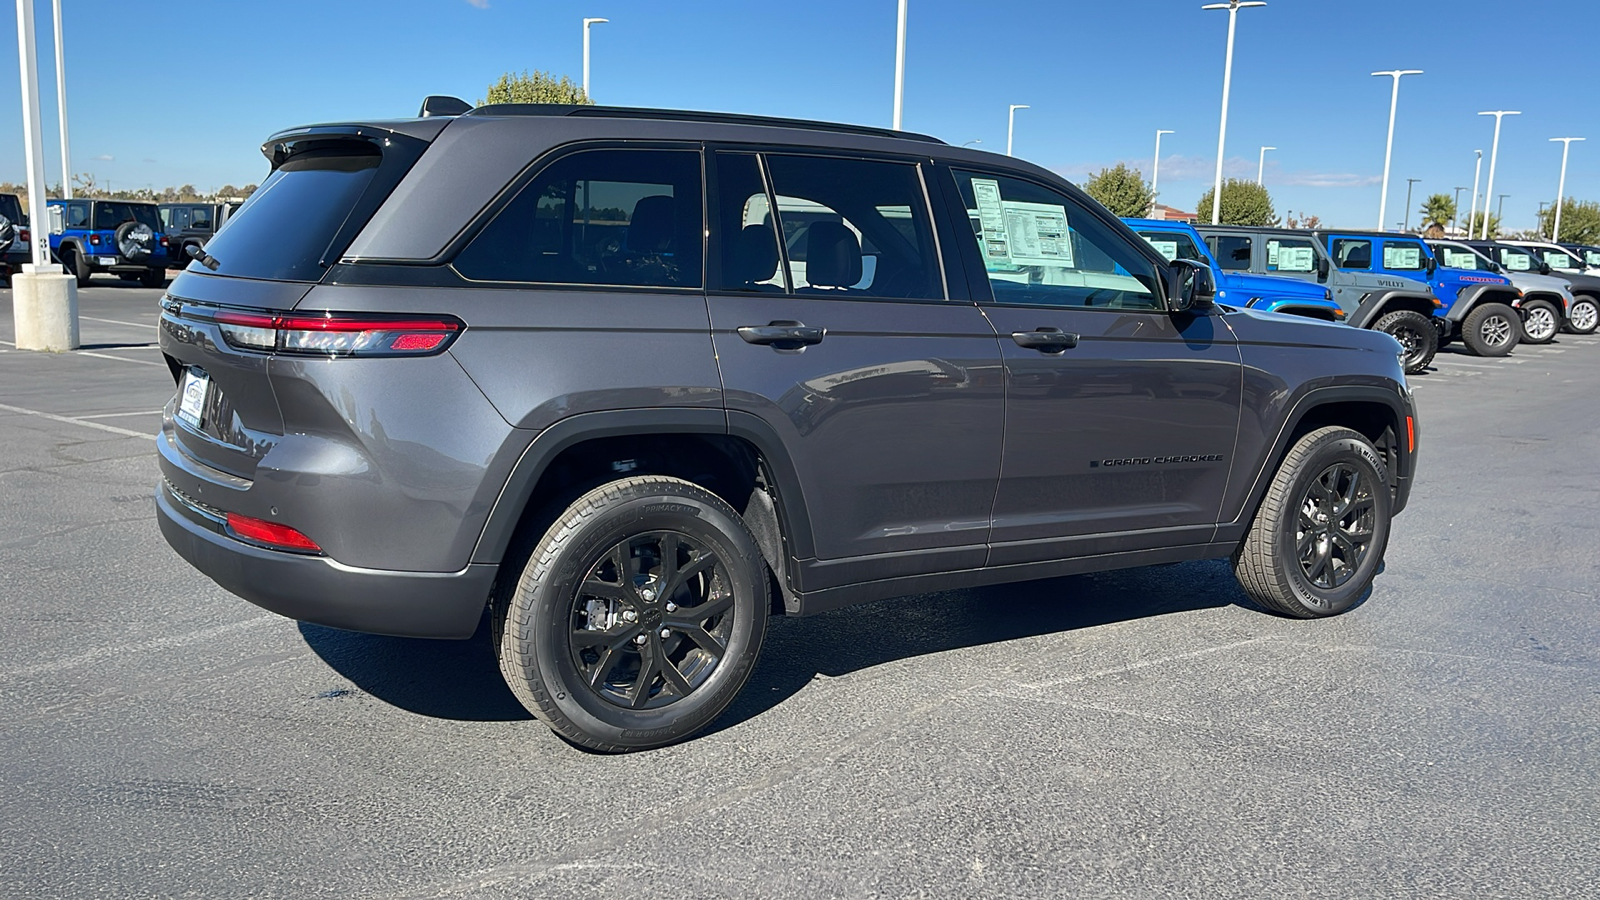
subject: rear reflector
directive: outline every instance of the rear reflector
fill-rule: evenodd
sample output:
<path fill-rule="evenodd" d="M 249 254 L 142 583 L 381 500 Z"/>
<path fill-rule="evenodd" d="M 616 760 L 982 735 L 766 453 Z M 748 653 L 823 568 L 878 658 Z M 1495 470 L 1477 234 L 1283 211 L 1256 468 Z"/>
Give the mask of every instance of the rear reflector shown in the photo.
<path fill-rule="evenodd" d="M 1406 421 L 1408 436 L 1408 444 L 1409 448 L 1408 452 L 1413 453 L 1416 451 L 1416 442 L 1414 420 L 1413 416 L 1407 416 Z"/>
<path fill-rule="evenodd" d="M 227 516 L 227 528 L 236 536 L 257 543 L 276 548 L 304 552 L 321 553 L 321 548 L 302 533 L 291 527 L 230 512 Z"/>
<path fill-rule="evenodd" d="M 442 317 L 411 318 L 329 314 L 323 315 L 276 315 L 219 310 L 210 317 L 219 324 L 225 340 L 234 348 L 302 355 L 351 356 L 424 356 L 442 351 L 464 327 L 457 319 Z M 191 307 L 184 312 L 201 312 Z"/>

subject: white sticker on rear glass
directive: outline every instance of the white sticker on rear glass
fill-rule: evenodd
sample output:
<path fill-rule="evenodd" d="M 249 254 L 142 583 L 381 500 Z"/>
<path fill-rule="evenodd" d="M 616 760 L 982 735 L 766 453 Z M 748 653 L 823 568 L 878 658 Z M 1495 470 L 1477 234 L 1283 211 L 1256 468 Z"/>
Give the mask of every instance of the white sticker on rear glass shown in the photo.
<path fill-rule="evenodd" d="M 1421 249 L 1414 245 L 1395 245 L 1385 244 L 1383 252 L 1383 267 L 1387 269 L 1421 269 Z"/>
<path fill-rule="evenodd" d="M 1178 254 L 1178 242 L 1172 241 L 1153 239 L 1146 237 L 1147 242 L 1168 261 L 1172 261 L 1176 259 Z"/>
<path fill-rule="evenodd" d="M 1002 201 L 1006 231 L 1012 264 L 1020 266 L 1041 266 L 1065 268 L 1075 267 L 1065 206 L 1016 201 Z"/>

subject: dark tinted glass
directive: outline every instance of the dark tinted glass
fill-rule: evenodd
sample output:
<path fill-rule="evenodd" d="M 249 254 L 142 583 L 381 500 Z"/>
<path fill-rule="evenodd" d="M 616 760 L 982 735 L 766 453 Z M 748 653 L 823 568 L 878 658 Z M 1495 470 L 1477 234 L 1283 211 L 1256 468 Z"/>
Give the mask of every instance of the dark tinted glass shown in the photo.
<path fill-rule="evenodd" d="M 124 223 L 131 221 L 146 225 L 154 231 L 161 231 L 161 225 L 157 207 L 151 205 L 112 201 L 93 201 L 93 227 L 97 230 L 108 230 L 117 228 Z"/>
<path fill-rule="evenodd" d="M 941 299 L 945 297 L 920 180 L 914 164 L 801 156 L 771 155 L 764 157 L 771 177 L 790 271 L 789 276 L 795 293 L 848 298 Z"/>
<path fill-rule="evenodd" d="M 1033 183 L 994 174 L 964 171 L 955 173 L 996 303 L 1115 309 L 1161 309 L 1156 267 L 1125 234 L 1118 233 L 1068 195 Z"/>
<path fill-rule="evenodd" d="M 753 154 L 719 153 L 717 157 L 717 174 L 718 200 L 717 221 L 721 268 L 720 289 L 729 291 L 782 293 L 787 290 L 781 267 L 777 234 L 757 157 Z"/>
<path fill-rule="evenodd" d="M 703 231 L 699 152 L 692 151 L 640 150 L 592 150 L 565 155 L 540 172 L 455 259 L 454 267 L 469 279 L 491 281 L 670 287 L 700 287 Z"/>
<path fill-rule="evenodd" d="M 23 215 L 19 199 L 16 195 L 0 195 L 0 216 L 3 216 L 12 223 L 21 223 Z"/>
<path fill-rule="evenodd" d="M 1251 264 L 1251 237 L 1235 235 L 1217 235 L 1207 239 L 1216 258 L 1218 266 L 1223 270 L 1236 271 L 1249 271 Z"/>
<path fill-rule="evenodd" d="M 1343 269 L 1369 269 L 1372 262 L 1372 241 L 1355 239 L 1335 239 L 1332 243 L 1332 254 L 1335 265 Z"/>
<path fill-rule="evenodd" d="M 288 281 L 318 281 L 323 274 L 322 257 L 379 169 L 380 158 L 377 154 L 331 150 L 310 151 L 290 158 L 266 179 L 234 219 L 207 244 L 206 251 L 220 264 L 215 274 Z M 193 268 L 203 273 L 212 270 Z"/>
<path fill-rule="evenodd" d="M 211 218 L 212 218 L 210 207 L 204 206 L 200 206 L 192 208 L 192 219 L 189 227 L 197 229 L 210 229 L 212 226 Z"/>

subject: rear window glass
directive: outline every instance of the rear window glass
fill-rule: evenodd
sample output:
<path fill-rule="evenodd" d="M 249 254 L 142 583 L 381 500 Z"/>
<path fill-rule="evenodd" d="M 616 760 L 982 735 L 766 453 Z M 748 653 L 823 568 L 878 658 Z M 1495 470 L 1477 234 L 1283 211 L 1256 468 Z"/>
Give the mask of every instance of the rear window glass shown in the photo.
<path fill-rule="evenodd" d="M 95 201 L 93 205 L 93 227 L 97 230 L 109 230 L 131 221 L 146 225 L 154 231 L 161 231 L 160 219 L 156 206 L 113 201 Z"/>
<path fill-rule="evenodd" d="M 18 198 L 14 195 L 0 195 L 0 216 L 4 216 L 8 220 L 14 223 L 20 223 L 23 216 Z"/>
<path fill-rule="evenodd" d="M 347 220 L 379 169 L 379 154 L 330 149 L 306 152 L 289 159 L 273 172 L 222 230 L 206 244 L 206 251 L 219 263 L 215 274 L 283 281 L 319 281 L 324 273 L 321 261 L 342 224 Z M 191 263 L 192 271 L 209 272 L 197 263 Z"/>

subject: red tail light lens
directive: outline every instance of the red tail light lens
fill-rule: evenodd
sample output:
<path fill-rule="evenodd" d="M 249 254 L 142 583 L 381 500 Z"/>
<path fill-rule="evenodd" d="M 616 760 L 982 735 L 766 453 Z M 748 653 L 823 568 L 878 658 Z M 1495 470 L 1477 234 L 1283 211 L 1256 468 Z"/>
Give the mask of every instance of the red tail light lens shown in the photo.
<path fill-rule="evenodd" d="M 425 356 L 442 352 L 464 327 L 457 319 L 442 317 L 421 318 L 328 314 L 320 316 L 247 313 L 223 310 L 213 315 L 226 341 L 234 348 L 299 355 L 338 356 Z"/>
<path fill-rule="evenodd" d="M 90 234 L 90 241 L 91 245 L 99 245 L 101 242 L 100 236 L 97 234 Z"/>
<path fill-rule="evenodd" d="M 236 536 L 246 540 L 276 548 L 299 552 L 320 553 L 322 549 L 302 533 L 291 527 L 234 513 L 227 513 L 227 528 Z"/>
<path fill-rule="evenodd" d="M 19 238 L 23 243 L 27 243 L 31 241 L 31 235 L 29 229 L 25 228 L 20 228 L 18 231 Z"/>

